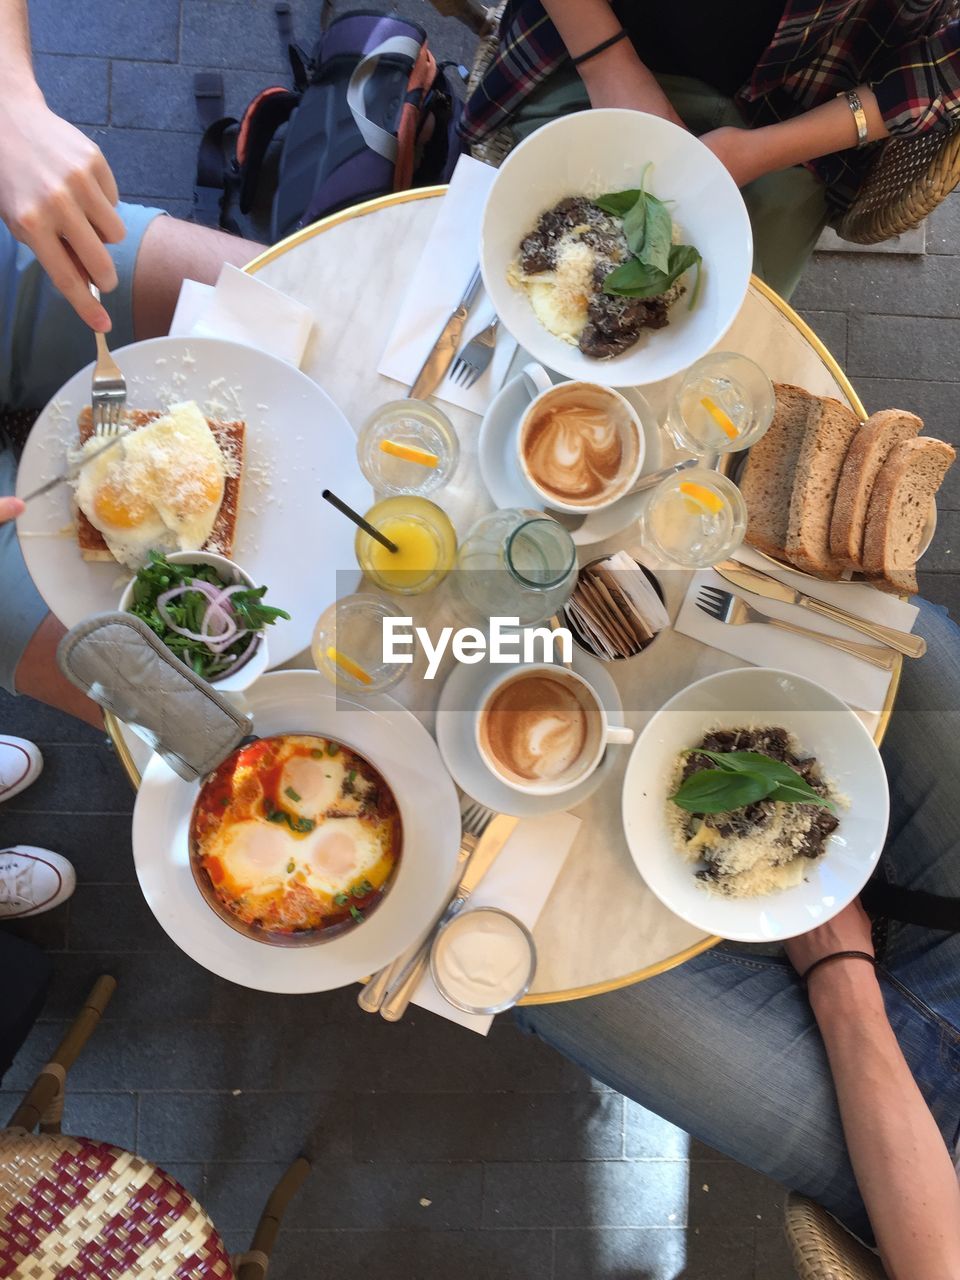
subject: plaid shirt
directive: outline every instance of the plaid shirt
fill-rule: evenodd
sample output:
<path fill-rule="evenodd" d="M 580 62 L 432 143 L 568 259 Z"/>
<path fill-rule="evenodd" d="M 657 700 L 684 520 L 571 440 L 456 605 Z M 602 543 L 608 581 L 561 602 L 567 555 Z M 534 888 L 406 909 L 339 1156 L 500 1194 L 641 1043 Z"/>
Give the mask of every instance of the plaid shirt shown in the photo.
<path fill-rule="evenodd" d="M 839 91 L 864 84 L 873 88 L 890 134 L 905 136 L 960 127 L 960 22 L 957 0 L 822 0 L 818 3 L 786 0 L 781 20 L 750 81 L 740 89 L 735 99 L 749 125 L 767 124 L 796 115 L 832 99 Z M 510 0 L 502 18 L 497 55 L 466 105 L 461 131 L 467 143 L 477 142 L 506 123 L 527 96 L 570 57 L 558 33 L 537 0 Z M 848 205 L 858 190 L 874 149 L 842 151 L 812 162 L 810 167 L 824 180 L 835 208 Z"/>

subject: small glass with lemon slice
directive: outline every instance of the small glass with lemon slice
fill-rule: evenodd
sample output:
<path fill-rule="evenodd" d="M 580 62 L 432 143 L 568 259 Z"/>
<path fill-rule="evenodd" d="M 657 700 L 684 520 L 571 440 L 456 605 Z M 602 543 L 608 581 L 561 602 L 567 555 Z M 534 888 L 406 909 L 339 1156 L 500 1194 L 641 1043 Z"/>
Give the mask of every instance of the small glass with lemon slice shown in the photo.
<path fill-rule="evenodd" d="M 409 667 L 399 663 L 383 661 L 383 626 L 385 618 L 405 616 L 404 611 L 387 600 L 371 593 L 355 593 L 341 598 L 329 606 L 319 618 L 314 630 L 311 646 L 314 666 L 342 691 L 363 697 L 384 692 L 398 683 Z"/>
<path fill-rule="evenodd" d="M 712 470 L 696 467 L 666 478 L 652 492 L 641 519 L 641 535 L 645 546 L 673 565 L 689 569 L 709 567 L 728 557 L 742 543 L 747 523 L 746 505 L 737 486 L 726 477 Z"/>
<path fill-rule="evenodd" d="M 775 407 L 775 397 L 772 381 L 755 362 L 740 354 L 731 352 L 715 352 L 694 363 L 687 371 L 671 401 L 665 426 L 678 446 L 699 457 L 738 451 L 748 448 L 761 438 L 771 423 Z"/>
<path fill-rule="evenodd" d="M 365 477 L 378 493 L 390 496 L 405 494 L 429 495 L 447 484 L 455 473 L 459 459 L 459 443 L 451 421 L 434 405 L 420 400 L 406 399 L 384 404 L 374 411 L 361 428 L 358 437 L 358 460 Z"/>

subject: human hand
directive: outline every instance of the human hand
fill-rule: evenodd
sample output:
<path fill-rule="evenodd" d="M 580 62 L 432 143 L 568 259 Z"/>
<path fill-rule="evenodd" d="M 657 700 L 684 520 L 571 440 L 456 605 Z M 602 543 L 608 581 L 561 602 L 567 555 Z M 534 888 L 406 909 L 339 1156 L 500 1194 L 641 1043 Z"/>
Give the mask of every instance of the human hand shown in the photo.
<path fill-rule="evenodd" d="M 862 951 L 874 956 L 870 920 L 857 898 L 829 921 L 805 934 L 786 940 L 785 945 L 786 954 L 798 973 L 802 973 L 821 958 L 839 951 Z M 826 971 L 833 966 L 824 966 L 818 973 Z"/>
<path fill-rule="evenodd" d="M 20 499 L 13 497 L 0 497 L 0 524 L 17 517 L 25 510 L 24 504 Z"/>
<path fill-rule="evenodd" d="M 121 241 L 126 230 L 114 207 L 118 199 L 117 185 L 101 150 L 81 132 L 51 112 L 40 96 L 0 98 L 0 216 L 16 239 L 30 247 L 56 287 L 90 327 L 106 333 L 111 327 L 109 315 L 88 291 L 88 279 L 105 292 L 117 287 L 117 274 L 105 244 Z"/>
<path fill-rule="evenodd" d="M 725 166 L 739 187 L 745 186 L 768 171 L 760 147 L 761 131 L 729 126 L 724 126 L 702 134 L 699 140 L 710 149 Z"/>

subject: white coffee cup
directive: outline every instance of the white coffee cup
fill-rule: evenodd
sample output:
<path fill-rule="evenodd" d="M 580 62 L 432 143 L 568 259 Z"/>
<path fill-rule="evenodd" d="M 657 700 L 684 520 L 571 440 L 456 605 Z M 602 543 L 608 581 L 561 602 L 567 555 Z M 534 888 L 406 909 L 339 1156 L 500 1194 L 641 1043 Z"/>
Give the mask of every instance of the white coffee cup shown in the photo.
<path fill-rule="evenodd" d="M 594 688 L 577 673 L 553 663 L 539 663 L 510 668 L 490 682 L 482 695 L 474 729 L 476 747 L 487 768 L 504 784 L 523 794 L 546 796 L 567 792 L 589 778 L 601 762 L 608 745 L 633 743 L 633 730 L 609 723 L 607 711 Z M 513 686 L 538 681 L 538 691 L 543 695 L 543 718 L 538 722 L 536 707 L 523 709 L 523 698 Z M 564 689 L 563 705 L 550 704 L 550 690 L 541 689 L 542 682 L 554 682 Z M 503 722 L 511 718 L 518 737 L 513 741 L 508 741 L 510 726 Z M 527 756 L 536 757 L 536 766 L 529 769 Z M 564 727 L 565 713 L 569 718 L 569 728 Z M 492 723 L 499 710 L 501 722 Z"/>
<path fill-rule="evenodd" d="M 517 458 L 526 482 L 548 507 L 558 510 L 581 514 L 603 509 L 620 499 L 638 479 L 644 460 L 645 440 L 639 416 L 627 399 L 614 389 L 583 381 L 564 381 L 554 385 L 541 365 L 529 364 L 522 370 L 522 376 L 533 398 L 520 420 L 516 436 Z M 598 440 L 598 447 L 618 448 L 619 462 L 616 471 L 597 492 L 577 496 L 564 491 L 563 478 L 572 475 L 569 465 L 558 459 L 557 483 L 552 485 L 542 471 L 538 474 L 531 464 L 531 445 L 537 431 L 541 432 L 542 448 L 549 452 L 550 430 L 555 437 L 563 424 L 565 405 L 573 416 L 592 412 L 594 424 L 609 426 L 609 436 Z M 585 466 L 582 483 L 588 482 L 591 471 Z M 581 437 L 573 418 L 573 436 Z M 552 407 L 554 414 L 553 422 L 547 419 Z"/>

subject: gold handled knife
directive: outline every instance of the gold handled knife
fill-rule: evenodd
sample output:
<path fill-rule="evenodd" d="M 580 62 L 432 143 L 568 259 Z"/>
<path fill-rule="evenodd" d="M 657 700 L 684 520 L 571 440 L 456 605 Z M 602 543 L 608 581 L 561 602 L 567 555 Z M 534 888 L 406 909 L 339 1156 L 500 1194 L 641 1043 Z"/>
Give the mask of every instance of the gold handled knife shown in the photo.
<path fill-rule="evenodd" d="M 926 642 L 922 637 L 861 618 L 842 608 L 817 599 L 795 589 L 766 573 L 733 560 L 728 560 L 714 566 L 715 571 L 723 578 L 744 590 L 766 598 L 796 605 L 834 621 L 850 627 L 909 657 L 920 658 L 926 651 Z"/>
<path fill-rule="evenodd" d="M 463 329 L 470 307 L 481 284 L 481 275 L 479 265 L 474 271 L 460 301 L 448 319 L 426 358 L 408 394 L 408 398 L 425 400 L 439 385 L 458 350 Z"/>
<path fill-rule="evenodd" d="M 516 827 L 518 818 L 499 813 L 489 822 L 468 862 L 455 894 L 440 919 L 381 1006 L 380 1013 L 385 1020 L 395 1022 L 402 1017 L 428 964 L 430 952 L 437 931 L 451 918 L 460 912 L 501 851 Z"/>

